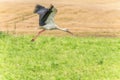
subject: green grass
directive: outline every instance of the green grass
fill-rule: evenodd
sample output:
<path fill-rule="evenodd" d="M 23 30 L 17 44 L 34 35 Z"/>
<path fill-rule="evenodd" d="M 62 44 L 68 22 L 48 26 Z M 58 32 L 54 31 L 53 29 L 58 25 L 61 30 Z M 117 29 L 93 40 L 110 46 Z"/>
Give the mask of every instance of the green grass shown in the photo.
<path fill-rule="evenodd" d="M 36 42 L 30 42 L 32 36 L 19 36 L 15 37 L 15 36 L 1 34 L 0 37 L 0 80 L 120 80 L 120 38 L 89 38 L 69 37 L 54 37 L 42 36 L 37 39 Z"/>

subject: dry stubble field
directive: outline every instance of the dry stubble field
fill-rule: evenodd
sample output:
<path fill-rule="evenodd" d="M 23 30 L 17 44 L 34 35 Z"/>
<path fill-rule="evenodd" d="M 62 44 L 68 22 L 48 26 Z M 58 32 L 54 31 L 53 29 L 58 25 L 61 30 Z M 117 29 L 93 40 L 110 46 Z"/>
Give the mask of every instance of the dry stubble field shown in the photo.
<path fill-rule="evenodd" d="M 56 23 L 60 26 L 63 27 L 69 28 L 74 34 L 81 36 L 96 36 L 115 37 L 120 37 L 120 5 L 120 1 L 116 0 L 104 0 L 100 1 L 94 0 L 71 0 L 0 0 L 0 31 L 3 31 L 16 34 L 30 33 L 30 34 L 38 32 L 39 29 L 36 28 L 40 25 L 38 25 L 38 15 L 32 13 L 35 5 L 38 4 L 45 5 L 43 6 L 49 7 L 49 4 L 53 4 L 58 10 L 58 12 L 55 18 Z M 42 35 L 60 35 L 58 36 L 64 35 L 68 35 L 67 33 L 54 30 L 56 31 L 47 31 Z"/>

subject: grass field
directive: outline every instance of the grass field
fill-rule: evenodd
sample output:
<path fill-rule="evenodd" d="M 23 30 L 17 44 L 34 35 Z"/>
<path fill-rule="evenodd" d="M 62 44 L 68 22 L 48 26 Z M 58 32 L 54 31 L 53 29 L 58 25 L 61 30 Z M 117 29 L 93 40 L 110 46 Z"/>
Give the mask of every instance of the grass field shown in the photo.
<path fill-rule="evenodd" d="M 67 37 L 69 36 L 61 37 L 54 37 L 42 36 L 37 39 L 36 42 L 30 42 L 32 36 L 17 36 L 6 35 L 1 33 L 0 38 L 0 80 L 120 80 L 120 38 L 96 38 L 88 37 L 90 38 L 74 37 Z"/>

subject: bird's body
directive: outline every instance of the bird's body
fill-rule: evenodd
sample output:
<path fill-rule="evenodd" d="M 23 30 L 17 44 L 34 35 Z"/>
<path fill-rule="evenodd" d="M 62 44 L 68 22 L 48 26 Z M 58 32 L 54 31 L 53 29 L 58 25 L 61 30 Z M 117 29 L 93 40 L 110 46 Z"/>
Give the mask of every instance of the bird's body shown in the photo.
<path fill-rule="evenodd" d="M 58 26 L 54 23 L 54 17 L 57 12 L 57 9 L 52 6 L 48 9 L 40 5 L 38 5 L 35 7 L 39 10 L 37 11 L 38 10 L 33 11 L 39 15 L 39 24 L 41 28 L 49 30 L 54 29 Z"/>
<path fill-rule="evenodd" d="M 55 24 L 54 19 L 55 14 L 56 16 L 57 10 L 52 4 L 50 7 L 51 8 L 46 8 L 40 5 L 36 5 L 34 12 L 35 14 L 36 12 L 39 16 L 39 24 L 40 28 L 44 29 L 38 33 L 38 35 L 34 36 L 36 37 L 31 40 L 34 41 L 39 35 L 40 33 L 46 30 L 52 30 L 56 29 L 64 31 L 69 33 L 72 34 L 69 30 L 68 32 L 68 29 L 64 28 L 60 28 L 59 26 Z"/>

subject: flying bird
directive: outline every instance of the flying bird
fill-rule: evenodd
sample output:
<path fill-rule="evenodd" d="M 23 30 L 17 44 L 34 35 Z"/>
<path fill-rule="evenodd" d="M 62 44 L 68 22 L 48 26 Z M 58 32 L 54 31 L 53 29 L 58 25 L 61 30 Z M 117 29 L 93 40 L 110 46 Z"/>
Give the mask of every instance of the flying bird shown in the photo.
<path fill-rule="evenodd" d="M 73 35 L 72 31 L 71 33 L 67 28 L 61 28 L 57 25 L 55 24 L 54 19 L 55 14 L 56 16 L 57 10 L 53 5 L 50 5 L 50 8 L 45 8 L 45 7 L 40 5 L 36 5 L 34 11 L 35 14 L 36 12 L 39 16 L 39 25 L 41 29 L 42 27 L 42 30 L 38 32 L 39 33 L 35 36 L 34 37 L 31 41 L 35 41 L 35 40 L 40 34 L 46 30 L 61 30 Z"/>

